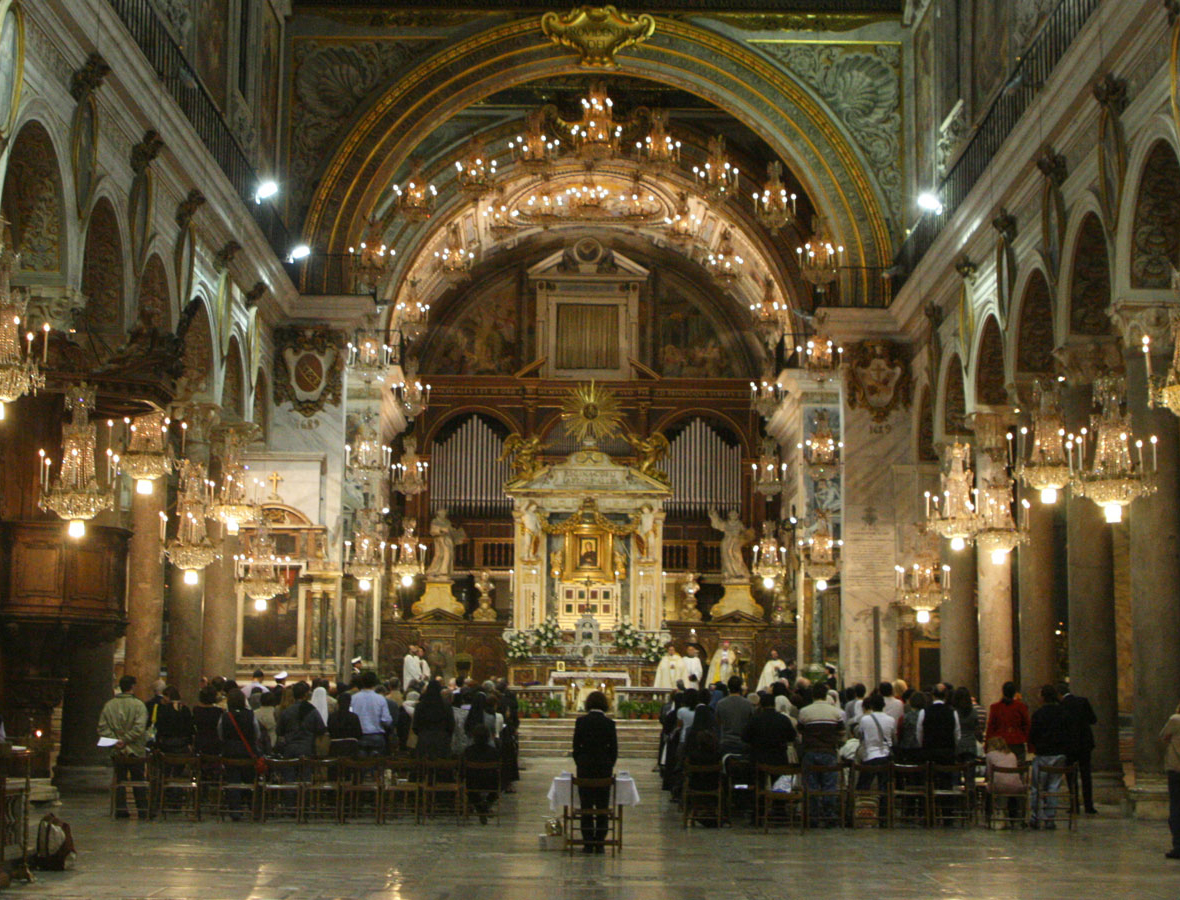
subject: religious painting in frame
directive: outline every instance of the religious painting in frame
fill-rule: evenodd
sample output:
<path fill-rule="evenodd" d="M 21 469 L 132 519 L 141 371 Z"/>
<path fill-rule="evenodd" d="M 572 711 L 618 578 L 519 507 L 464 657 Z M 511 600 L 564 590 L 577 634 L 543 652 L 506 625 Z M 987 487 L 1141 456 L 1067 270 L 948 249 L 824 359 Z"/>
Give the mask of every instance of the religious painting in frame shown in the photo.
<path fill-rule="evenodd" d="M 593 524 L 584 524 L 564 536 L 565 567 L 564 576 L 566 581 L 583 581 L 587 579 L 598 582 L 613 581 L 613 537 L 610 532 Z"/>
<path fill-rule="evenodd" d="M 74 114 L 71 129 L 71 154 L 77 213 L 80 219 L 84 218 L 92 200 L 97 179 L 98 125 L 98 109 L 96 100 L 91 93 L 87 93 L 77 105 Z"/>
<path fill-rule="evenodd" d="M 25 38 L 23 12 L 19 4 L 15 2 L 0 2 L 0 137 L 6 142 L 15 124 L 23 80 Z"/>

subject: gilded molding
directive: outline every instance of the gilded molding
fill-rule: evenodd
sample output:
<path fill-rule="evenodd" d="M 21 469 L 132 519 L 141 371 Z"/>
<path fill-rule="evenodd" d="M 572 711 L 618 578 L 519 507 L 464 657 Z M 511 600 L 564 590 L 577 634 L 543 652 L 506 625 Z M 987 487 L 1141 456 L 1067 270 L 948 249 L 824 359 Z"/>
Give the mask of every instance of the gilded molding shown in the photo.
<path fill-rule="evenodd" d="M 656 24 L 652 15 L 642 14 L 637 17 L 621 12 L 611 4 L 603 7 L 581 6 L 564 15 L 549 11 L 541 16 L 540 25 L 542 33 L 554 43 L 575 51 L 580 55 L 580 65 L 590 68 L 617 68 L 615 57 L 620 50 L 646 41 L 655 31 Z"/>

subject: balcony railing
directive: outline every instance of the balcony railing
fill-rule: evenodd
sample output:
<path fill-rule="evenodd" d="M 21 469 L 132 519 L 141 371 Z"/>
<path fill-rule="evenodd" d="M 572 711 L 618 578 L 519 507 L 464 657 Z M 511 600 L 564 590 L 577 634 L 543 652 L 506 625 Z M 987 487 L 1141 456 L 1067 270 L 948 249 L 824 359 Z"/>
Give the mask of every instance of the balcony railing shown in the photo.
<path fill-rule="evenodd" d="M 176 103 L 185 115 L 252 215 L 279 259 L 285 258 L 291 248 L 287 228 L 271 202 L 256 203 L 254 198 L 259 178 L 213 100 L 148 0 L 107 0 L 159 77 L 161 87 Z"/>
<path fill-rule="evenodd" d="M 938 192 L 943 209 L 939 215 L 929 211 L 917 223 L 902 246 L 896 259 L 899 278 L 903 280 L 915 269 L 945 226 L 976 185 L 997 153 L 1014 130 L 1031 103 L 1102 0 L 1061 0 L 1044 24 L 1025 54 L 1019 59 L 1004 87 L 980 122 L 957 161 L 939 185 Z"/>

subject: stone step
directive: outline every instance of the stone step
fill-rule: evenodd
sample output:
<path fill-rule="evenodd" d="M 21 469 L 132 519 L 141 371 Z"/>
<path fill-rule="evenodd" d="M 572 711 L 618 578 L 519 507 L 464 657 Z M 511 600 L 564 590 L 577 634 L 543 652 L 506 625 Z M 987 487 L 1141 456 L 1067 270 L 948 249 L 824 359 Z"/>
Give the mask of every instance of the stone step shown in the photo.
<path fill-rule="evenodd" d="M 519 735 L 521 757 L 567 757 L 571 748 L 576 717 L 550 718 L 521 720 Z M 616 720 L 616 726 L 620 758 L 654 759 L 658 752 L 661 729 L 659 723 L 653 720 Z"/>

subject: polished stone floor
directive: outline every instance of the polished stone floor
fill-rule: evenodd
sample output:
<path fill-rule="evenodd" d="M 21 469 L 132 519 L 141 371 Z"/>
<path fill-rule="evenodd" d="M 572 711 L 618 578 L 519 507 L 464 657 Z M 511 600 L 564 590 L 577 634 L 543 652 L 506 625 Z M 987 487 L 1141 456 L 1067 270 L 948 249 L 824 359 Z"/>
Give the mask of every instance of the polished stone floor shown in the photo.
<path fill-rule="evenodd" d="M 14 884 L 8 895 L 60 900 L 122 900 L 151 897 L 178 900 L 524 900 L 844 900 L 922 900 L 926 898 L 1074 900 L 1177 900 L 1180 896 L 1180 864 L 1163 859 L 1168 833 L 1164 823 L 1138 823 L 1106 816 L 1085 820 L 1076 832 L 990 832 L 984 829 L 921 831 L 832 831 L 764 834 L 744 826 L 717 831 L 681 829 L 677 810 L 659 791 L 649 760 L 621 761 L 636 778 L 644 802 L 626 814 L 625 851 L 617 858 L 539 851 L 537 837 L 549 812 L 545 797 L 551 778 L 569 764 L 561 759 L 530 759 L 516 794 L 505 797 L 501 824 L 470 824 L 312 825 L 110 821 L 101 797 L 66 797 L 59 814 L 72 824 L 80 854 L 75 871 L 39 874 L 35 885 Z"/>

